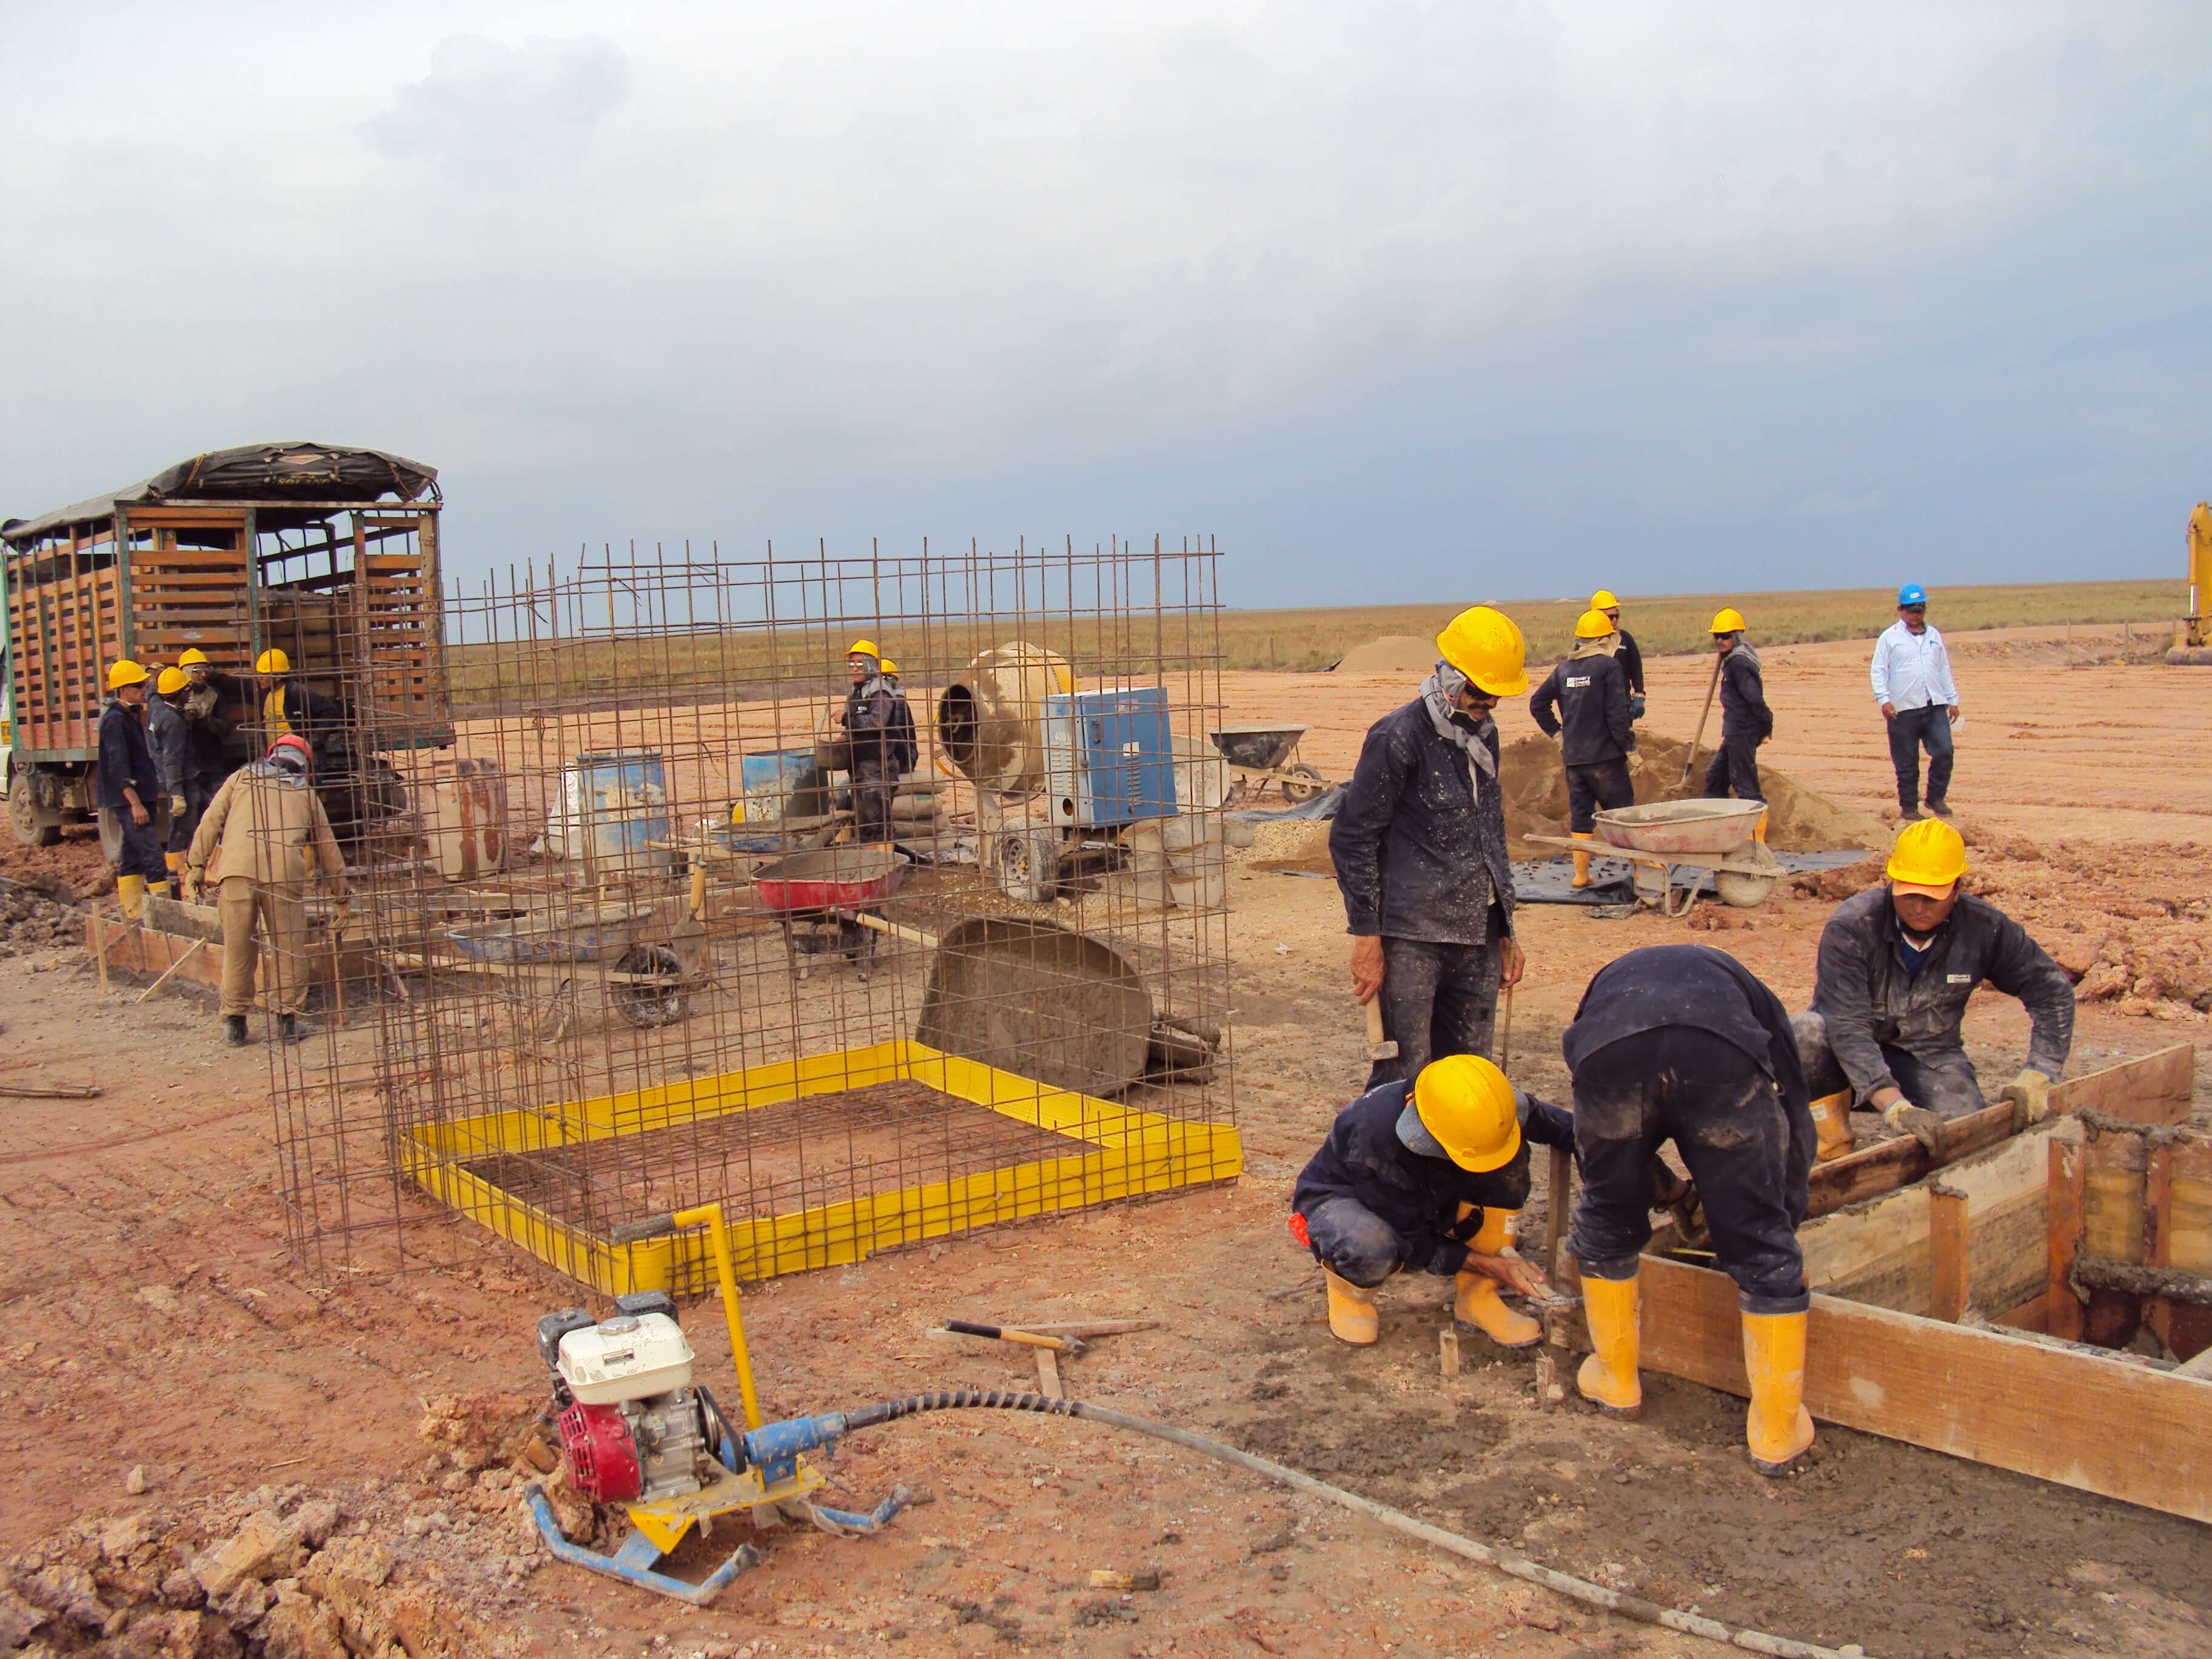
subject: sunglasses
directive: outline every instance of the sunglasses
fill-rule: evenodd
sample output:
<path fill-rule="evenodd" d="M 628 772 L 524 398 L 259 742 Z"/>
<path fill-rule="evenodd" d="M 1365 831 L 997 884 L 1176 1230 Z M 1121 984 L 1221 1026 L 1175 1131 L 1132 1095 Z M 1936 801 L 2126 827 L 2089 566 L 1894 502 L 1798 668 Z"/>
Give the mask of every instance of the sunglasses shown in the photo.
<path fill-rule="evenodd" d="M 1901 607 L 1908 612 L 1916 615 L 1923 615 L 1928 608 L 1924 604 L 1916 604 Z"/>

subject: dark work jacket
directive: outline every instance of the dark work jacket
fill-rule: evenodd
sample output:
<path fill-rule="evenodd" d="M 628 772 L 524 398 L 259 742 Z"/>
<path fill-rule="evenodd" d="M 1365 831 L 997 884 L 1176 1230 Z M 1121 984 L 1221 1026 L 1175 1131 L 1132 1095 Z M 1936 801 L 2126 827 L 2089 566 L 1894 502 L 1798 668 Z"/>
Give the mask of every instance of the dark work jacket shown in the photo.
<path fill-rule="evenodd" d="M 1735 958 L 1711 946 L 1680 945 L 1638 948 L 1615 959 L 1592 978 L 1561 1042 L 1571 1073 L 1601 1048 L 1651 1030 L 1678 1026 L 1704 1030 L 1740 1049 L 1773 1079 L 1794 1126 L 1801 1123 L 1808 1145 L 1813 1133 L 1808 1092 L 1792 1023 L 1780 1000 Z"/>
<path fill-rule="evenodd" d="M 232 769 L 231 743 L 247 692 L 236 677 L 211 668 L 204 678 L 190 690 L 183 705 L 203 781 L 212 787 Z"/>
<path fill-rule="evenodd" d="M 200 764 L 191 740 L 191 728 L 181 710 L 159 695 L 148 699 L 146 735 L 159 779 L 161 793 L 165 796 L 184 795 L 200 781 Z"/>
<path fill-rule="evenodd" d="M 890 769 L 894 776 L 902 776 L 911 772 L 918 763 L 919 750 L 915 720 L 903 692 L 892 692 L 894 702 L 887 741 Z"/>
<path fill-rule="evenodd" d="M 1813 1008 L 1824 1018 L 1828 1043 L 1862 1103 L 1876 1090 L 1898 1086 L 1880 1049 L 1885 1043 L 1927 1058 L 1961 1050 L 1962 1017 L 1972 992 L 1984 981 L 2023 1002 L 2033 1019 L 2027 1066 L 2057 1079 L 2070 1051 L 2075 1012 L 2075 989 L 2063 969 L 2015 922 L 1987 901 L 1966 894 L 1931 939 L 1928 955 L 1917 975 L 1908 975 L 1901 953 L 1901 933 L 1886 884 L 1847 899 L 1832 913 L 1820 939 Z"/>
<path fill-rule="evenodd" d="M 893 776 L 892 753 L 897 710 L 904 701 L 877 678 L 849 687 L 842 720 L 849 743 L 853 771 Z M 866 688 L 872 684 L 877 689 L 871 693 Z"/>
<path fill-rule="evenodd" d="M 1522 1144 L 1512 1160 L 1492 1172 L 1472 1173 L 1448 1159 L 1416 1153 L 1398 1139 L 1395 1126 L 1410 1097 L 1411 1082 L 1401 1079 L 1372 1089 L 1340 1110 L 1327 1139 L 1298 1176 L 1292 1199 L 1292 1209 L 1305 1214 L 1326 1197 L 1352 1198 L 1389 1224 L 1404 1245 L 1407 1269 L 1456 1274 L 1470 1253 L 1465 1241 L 1479 1230 L 1485 1208 L 1519 1211 L 1529 1195 L 1531 1143 L 1573 1150 L 1573 1119 L 1559 1109 L 1516 1091 L 1522 1133 Z M 1476 1206 L 1476 1212 L 1461 1222 L 1460 1206 Z"/>
<path fill-rule="evenodd" d="M 1722 743 L 1762 743 L 1773 732 L 1773 717 L 1764 696 L 1762 672 L 1756 654 L 1741 642 L 1724 657 L 1720 678 L 1719 700 L 1723 714 Z"/>
<path fill-rule="evenodd" d="M 1613 659 L 1622 668 L 1626 677 L 1628 691 L 1632 695 L 1642 696 L 1645 690 L 1644 667 L 1639 648 L 1632 635 L 1625 629 L 1620 630 L 1620 644 Z"/>
<path fill-rule="evenodd" d="M 1482 777 L 1480 802 L 1472 793 L 1466 756 L 1433 728 L 1425 703 L 1419 697 L 1371 726 L 1330 830 L 1329 848 L 1352 934 L 1477 945 L 1490 939 L 1489 912 L 1495 904 L 1505 933 L 1512 931 L 1513 889 L 1506 853 L 1503 799 L 1494 775 Z M 1482 739 L 1495 763 L 1499 746 L 1493 722 Z"/>
<path fill-rule="evenodd" d="M 112 696 L 102 711 L 97 731 L 98 805 L 104 809 L 127 813 L 131 808 L 124 793 L 125 787 L 134 788 L 143 806 L 151 814 L 165 796 L 140 715 Z"/>
<path fill-rule="evenodd" d="M 1592 764 L 1621 759 L 1636 748 L 1626 674 L 1615 656 L 1596 653 L 1568 659 L 1558 664 L 1530 698 L 1528 707 L 1538 726 L 1548 735 L 1562 735 L 1562 759 L 1568 765 Z"/>

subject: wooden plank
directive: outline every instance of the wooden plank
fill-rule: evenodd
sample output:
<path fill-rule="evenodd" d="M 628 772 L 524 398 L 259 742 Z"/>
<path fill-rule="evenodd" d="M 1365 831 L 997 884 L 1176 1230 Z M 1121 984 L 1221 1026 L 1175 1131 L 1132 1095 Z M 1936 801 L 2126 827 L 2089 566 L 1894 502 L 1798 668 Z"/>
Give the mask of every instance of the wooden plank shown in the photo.
<path fill-rule="evenodd" d="M 2092 1132 L 2086 1146 L 2081 1250 L 2085 1255 L 2107 1261 L 2142 1264 L 2146 1226 L 2144 1191 L 2148 1152 L 2143 1137 L 2136 1133 Z"/>
<path fill-rule="evenodd" d="M 1547 1278 L 1555 1284 L 1560 1282 L 1562 1255 L 1569 1226 L 1574 1157 L 1571 1149 L 1548 1148 L 1548 1177 L 1544 1269 Z"/>
<path fill-rule="evenodd" d="M 2166 1265 L 2212 1276 L 2212 1140 L 2191 1138 L 2172 1142 L 2168 1148 L 2168 1191 L 2163 1236 Z"/>
<path fill-rule="evenodd" d="M 2039 1293 L 2035 1297 L 1996 1316 L 1991 1322 L 1996 1325 L 2038 1334 L 2045 1334 L 2048 1320 L 2048 1293 Z"/>
<path fill-rule="evenodd" d="M 2081 1234 L 2085 1167 L 2083 1146 L 2073 1137 L 2054 1135 L 2050 1139 L 2048 1199 L 2046 1329 L 2049 1334 L 2078 1341 L 2085 1328 L 2085 1311 L 2069 1281 Z"/>
<path fill-rule="evenodd" d="M 2212 1382 L 2122 1364 L 2103 1356 L 2052 1348 L 1993 1329 L 1949 1324 L 1815 1294 L 1812 1299 L 1804 1401 L 1814 1418 L 2159 1510 L 2212 1522 L 2212 1454 L 2204 1429 L 2212 1419 Z M 1647 1256 L 1640 1269 L 1642 1362 L 1646 1368 L 1747 1398 L 1736 1286 L 1722 1273 Z"/>
<path fill-rule="evenodd" d="M 1967 1194 L 1954 1187 L 1936 1186 L 1929 1189 L 1929 1241 L 1931 1315 L 1936 1320 L 1954 1324 L 1965 1312 L 1969 1300 L 1970 1267 Z"/>
<path fill-rule="evenodd" d="M 2051 1096 L 2053 1113 L 2089 1110 L 2146 1125 L 2166 1126 L 2181 1124 L 2189 1115 L 2194 1087 L 2194 1046 L 2184 1042 L 2053 1086 Z"/>

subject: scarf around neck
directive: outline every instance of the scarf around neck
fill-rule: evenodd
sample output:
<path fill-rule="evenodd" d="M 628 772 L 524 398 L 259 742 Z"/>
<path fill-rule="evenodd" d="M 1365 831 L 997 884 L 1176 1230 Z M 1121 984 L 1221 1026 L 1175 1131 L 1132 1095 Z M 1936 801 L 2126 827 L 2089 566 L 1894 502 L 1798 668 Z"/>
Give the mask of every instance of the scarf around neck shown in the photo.
<path fill-rule="evenodd" d="M 1445 688 L 1444 676 L 1450 675 L 1455 689 L 1465 680 L 1447 665 L 1438 664 L 1437 671 L 1421 684 L 1420 695 L 1431 724 L 1438 734 L 1459 747 L 1469 769 L 1469 781 L 1479 801 L 1482 794 L 1478 774 L 1495 779 L 1495 763 L 1486 741 L 1495 727 L 1494 720 L 1488 714 L 1471 728 L 1453 717 L 1459 714 Z"/>

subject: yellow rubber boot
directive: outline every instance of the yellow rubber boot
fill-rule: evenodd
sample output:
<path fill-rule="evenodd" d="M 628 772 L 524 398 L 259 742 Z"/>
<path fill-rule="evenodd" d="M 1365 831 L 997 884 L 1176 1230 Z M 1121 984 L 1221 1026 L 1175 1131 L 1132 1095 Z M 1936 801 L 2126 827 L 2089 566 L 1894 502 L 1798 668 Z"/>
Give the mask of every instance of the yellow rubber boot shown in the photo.
<path fill-rule="evenodd" d="M 1824 1163 L 1849 1153 L 1855 1149 L 1855 1137 L 1850 1120 L 1854 1092 L 1849 1089 L 1810 1101 L 1810 1114 L 1815 1124 L 1817 1138 L 1816 1161 Z"/>
<path fill-rule="evenodd" d="M 1769 813 L 1763 810 L 1755 823 L 1752 833 L 1753 839 L 1762 845 L 1765 844 L 1767 831 Z"/>
<path fill-rule="evenodd" d="M 1324 1267 L 1329 1328 L 1339 1340 L 1357 1346 L 1372 1345 L 1378 1340 L 1379 1321 L 1371 1291 L 1351 1284 Z"/>
<path fill-rule="evenodd" d="M 1456 1323 L 1478 1329 L 1502 1347 L 1517 1349 L 1532 1346 L 1542 1340 L 1540 1323 L 1509 1308 L 1502 1300 L 1498 1283 L 1483 1275 L 1464 1269 L 1456 1275 L 1454 1314 Z M 1485 1210 L 1482 1226 L 1469 1242 L 1469 1248 L 1477 1254 L 1496 1256 L 1513 1248 L 1518 1212 L 1490 1208 Z"/>
<path fill-rule="evenodd" d="M 1621 1281 L 1584 1278 L 1581 1280 L 1586 1317 L 1594 1350 L 1579 1368 L 1576 1382 L 1578 1393 L 1610 1415 L 1632 1419 L 1641 1413 L 1641 1390 L 1638 1375 L 1638 1283 L 1634 1277 Z"/>
<path fill-rule="evenodd" d="M 1578 889 L 1591 885 L 1590 866 L 1592 855 L 1589 851 L 1576 849 L 1571 852 L 1574 869 L 1572 886 Z M 1595 842 L 1595 834 L 1589 832 L 1571 832 L 1571 838 L 1576 842 Z"/>
<path fill-rule="evenodd" d="M 1815 1426 L 1802 1403 L 1808 1313 L 1741 1316 L 1745 1358 L 1752 1390 L 1745 1436 L 1754 1466 L 1763 1475 L 1782 1476 L 1813 1443 Z"/>
<path fill-rule="evenodd" d="M 147 883 L 143 876 L 119 876 L 117 886 L 119 902 L 125 920 L 134 924 L 143 921 L 148 890 Z"/>
<path fill-rule="evenodd" d="M 149 896 L 167 900 L 172 896 L 172 886 L 167 879 L 147 882 L 146 890 Z"/>
<path fill-rule="evenodd" d="M 179 852 L 165 852 L 165 862 L 173 884 L 181 878 L 185 867 L 185 854 Z"/>

